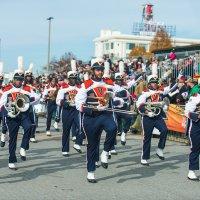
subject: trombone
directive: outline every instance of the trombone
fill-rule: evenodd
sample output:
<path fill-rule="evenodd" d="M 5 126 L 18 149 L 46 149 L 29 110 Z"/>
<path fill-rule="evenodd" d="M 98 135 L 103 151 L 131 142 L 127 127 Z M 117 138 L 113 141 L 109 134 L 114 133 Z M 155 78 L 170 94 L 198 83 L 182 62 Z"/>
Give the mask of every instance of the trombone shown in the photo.
<path fill-rule="evenodd" d="M 137 115 L 138 113 L 134 111 L 123 110 L 119 109 L 111 108 L 106 108 L 105 111 L 119 113 L 131 115 Z M 85 105 L 82 107 L 88 108 L 90 108 L 96 110 L 98 109 L 94 106 L 92 106 Z"/>

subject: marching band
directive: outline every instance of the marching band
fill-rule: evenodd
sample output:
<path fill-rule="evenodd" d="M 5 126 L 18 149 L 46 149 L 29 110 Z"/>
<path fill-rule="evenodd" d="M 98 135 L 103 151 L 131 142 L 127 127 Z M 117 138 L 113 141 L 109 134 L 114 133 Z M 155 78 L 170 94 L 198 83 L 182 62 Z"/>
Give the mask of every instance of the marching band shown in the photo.
<path fill-rule="evenodd" d="M 2 126 L 1 141 L 1 147 L 5 147 L 6 139 L 8 137 L 9 151 L 9 156 L 8 167 L 12 170 L 17 170 L 17 160 L 16 153 L 17 139 L 19 127 L 23 127 L 23 134 L 20 151 L 20 156 L 23 161 L 26 161 L 26 152 L 29 148 L 29 142 L 37 142 L 36 135 L 38 124 L 38 113 L 45 113 L 46 108 L 46 136 L 51 136 L 51 128 L 52 120 L 54 120 L 53 126 L 58 132 L 60 121 L 62 125 L 61 154 L 67 158 L 70 154 L 70 133 L 72 132 L 74 143 L 73 148 L 80 154 L 83 152 L 81 147 L 86 141 L 87 179 L 89 183 L 96 183 L 95 171 L 99 166 L 99 159 L 101 162 L 101 166 L 106 169 L 108 168 L 108 160 L 112 154 L 117 154 L 117 135 L 120 134 L 121 145 L 126 145 L 126 136 L 132 125 L 137 120 L 137 116 L 141 115 L 141 121 L 143 138 L 143 142 L 141 156 L 141 164 L 145 166 L 149 166 L 152 133 L 155 128 L 159 130 L 160 136 L 157 149 L 156 154 L 160 160 L 165 160 L 164 151 L 168 130 L 165 122 L 166 112 L 170 103 L 174 103 L 181 105 L 186 103 L 184 115 L 188 118 L 187 123 L 187 134 L 189 138 L 191 147 L 191 151 L 189 155 L 189 166 L 188 179 L 196 181 L 199 180 L 195 172 L 199 167 L 200 141 L 200 113 L 199 109 L 200 101 L 200 93 L 195 80 L 190 78 L 187 81 L 184 76 L 180 75 L 176 81 L 171 80 L 171 83 L 167 84 L 163 81 L 160 85 L 158 78 L 154 75 L 150 75 L 146 77 L 138 71 L 137 76 L 133 77 L 128 77 L 125 71 L 124 61 L 119 61 L 118 66 L 119 70 L 115 74 L 111 76 L 110 71 L 110 63 L 106 60 L 98 58 L 93 59 L 90 64 L 90 70 L 86 70 L 80 82 L 80 75 L 77 69 L 76 60 L 71 60 L 71 70 L 67 72 L 67 77 L 61 78 L 54 74 L 48 75 L 48 82 L 44 79 L 37 82 L 33 75 L 33 64 L 31 64 L 28 70 L 24 72 L 23 57 L 18 57 L 18 68 L 14 73 L 13 79 L 8 85 L 3 85 L 4 78 L 3 71 L 3 63 L 0 63 L 0 117 Z M 130 88 L 135 88 L 147 78 L 147 87 L 143 86 L 143 90 L 141 95 L 135 96 L 130 92 Z M 105 138 L 103 150 L 101 154 L 99 149 L 101 136 L 105 132 Z"/>

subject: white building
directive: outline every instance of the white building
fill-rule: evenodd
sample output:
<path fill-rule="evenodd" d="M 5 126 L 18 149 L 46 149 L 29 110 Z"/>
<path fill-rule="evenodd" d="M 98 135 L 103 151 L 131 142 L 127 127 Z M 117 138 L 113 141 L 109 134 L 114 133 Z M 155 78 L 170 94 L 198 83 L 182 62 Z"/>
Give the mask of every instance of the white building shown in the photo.
<path fill-rule="evenodd" d="M 153 38 L 153 36 L 132 35 L 124 34 L 118 31 L 105 30 L 101 30 L 100 35 L 100 36 L 94 39 L 95 47 L 95 57 L 101 57 L 104 55 L 109 55 L 107 56 L 112 57 L 115 59 L 127 58 L 132 49 L 137 46 L 143 46 L 148 52 L 149 50 L 150 44 Z M 200 44 L 200 39 L 194 39 L 176 38 L 172 38 L 172 42 L 173 46 L 182 46 L 196 44 Z"/>

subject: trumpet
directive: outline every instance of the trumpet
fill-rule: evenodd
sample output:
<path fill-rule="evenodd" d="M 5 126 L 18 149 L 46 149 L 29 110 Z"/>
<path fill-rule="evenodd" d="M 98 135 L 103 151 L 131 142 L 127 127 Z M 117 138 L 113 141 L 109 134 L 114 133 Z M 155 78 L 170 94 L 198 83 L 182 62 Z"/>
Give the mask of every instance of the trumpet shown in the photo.
<path fill-rule="evenodd" d="M 14 102 L 9 101 L 5 106 L 5 108 L 7 111 L 8 112 L 8 116 L 12 118 L 16 118 L 21 112 L 25 112 L 29 109 L 30 105 L 30 101 L 28 97 L 26 95 L 20 94 L 20 96 L 19 94 Z"/>

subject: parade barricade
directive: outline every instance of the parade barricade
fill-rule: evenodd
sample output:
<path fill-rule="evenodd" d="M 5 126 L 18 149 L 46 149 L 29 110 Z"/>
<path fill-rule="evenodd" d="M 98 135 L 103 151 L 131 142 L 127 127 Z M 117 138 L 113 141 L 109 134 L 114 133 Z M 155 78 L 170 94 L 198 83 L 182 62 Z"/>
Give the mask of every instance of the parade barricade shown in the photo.
<path fill-rule="evenodd" d="M 184 115 L 184 108 L 181 106 L 174 104 L 170 104 L 167 113 L 166 112 L 167 117 L 165 120 L 168 130 L 168 140 L 185 143 L 188 144 L 188 139 L 186 136 L 187 119 Z M 154 127 L 153 134 L 155 138 L 157 136 L 155 135 L 160 135 L 160 131 L 155 128 Z"/>
<path fill-rule="evenodd" d="M 168 134 L 168 140 L 184 143 L 188 144 L 189 143 L 188 139 L 185 134 L 186 132 L 187 123 L 187 119 L 184 115 L 184 108 L 179 106 L 175 104 L 170 104 L 169 107 L 167 114 L 166 124 L 169 131 Z"/>
<path fill-rule="evenodd" d="M 178 132 L 181 134 L 184 134 L 185 132 L 186 124 L 186 120 L 187 120 L 185 116 L 184 115 L 184 109 L 181 107 L 175 104 L 171 104 L 170 103 L 169 108 L 167 112 L 167 116 L 166 123 L 168 130 Z"/>

